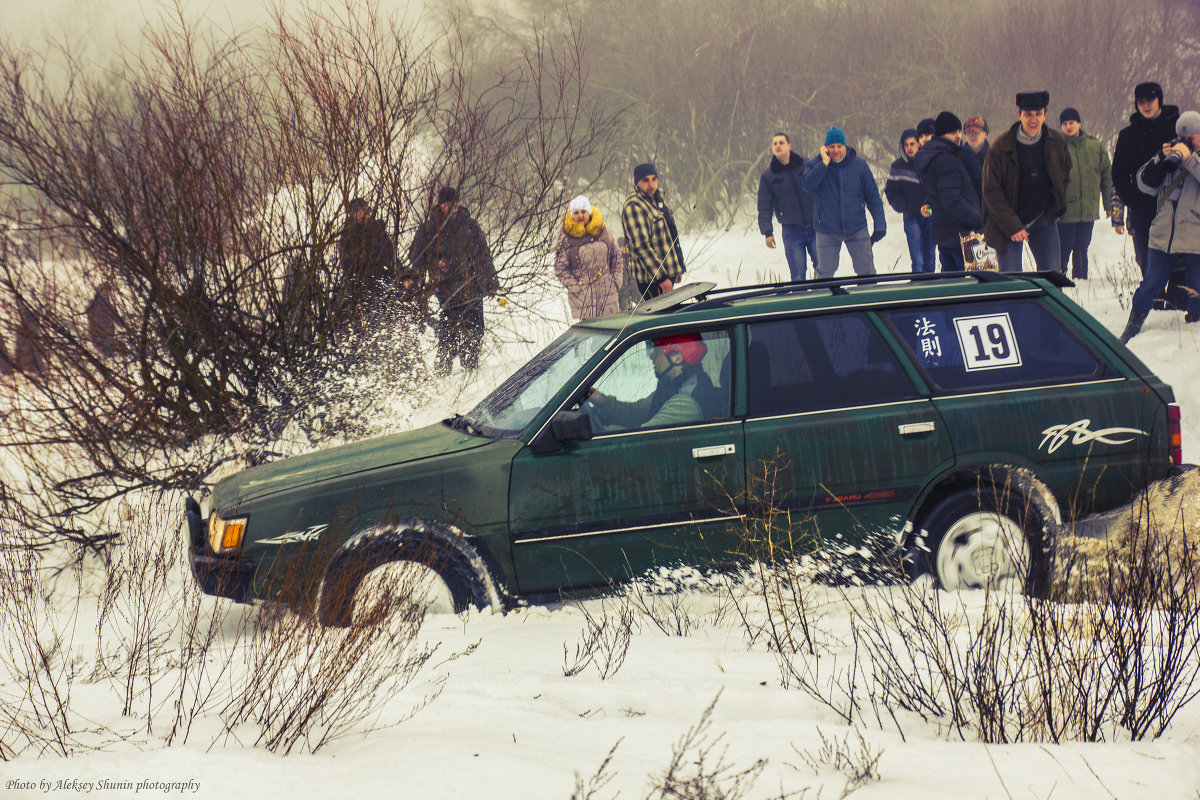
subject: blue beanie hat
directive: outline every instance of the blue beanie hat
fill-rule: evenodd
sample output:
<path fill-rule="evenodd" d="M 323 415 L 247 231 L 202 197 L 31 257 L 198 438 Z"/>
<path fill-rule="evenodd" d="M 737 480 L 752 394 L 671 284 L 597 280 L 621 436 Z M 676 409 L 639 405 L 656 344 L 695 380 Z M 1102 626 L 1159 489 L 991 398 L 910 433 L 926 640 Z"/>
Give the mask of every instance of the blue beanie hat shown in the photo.
<path fill-rule="evenodd" d="M 828 146 L 832 144 L 837 144 L 846 145 L 846 138 L 842 129 L 837 126 L 832 126 L 827 131 L 825 136 L 824 145 Z"/>

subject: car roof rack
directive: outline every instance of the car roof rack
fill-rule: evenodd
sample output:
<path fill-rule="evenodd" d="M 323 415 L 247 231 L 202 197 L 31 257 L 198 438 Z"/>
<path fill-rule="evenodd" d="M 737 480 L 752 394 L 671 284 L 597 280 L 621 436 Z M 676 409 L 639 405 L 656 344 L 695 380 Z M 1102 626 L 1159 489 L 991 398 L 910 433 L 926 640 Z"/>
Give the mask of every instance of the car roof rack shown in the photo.
<path fill-rule="evenodd" d="M 847 287 L 871 285 L 903 281 L 914 282 L 934 282 L 964 278 L 976 280 L 980 283 L 1005 283 L 1040 278 L 1060 288 L 1076 285 L 1064 274 L 1057 271 L 1002 273 L 992 270 L 972 270 L 966 271 L 923 273 L 894 273 L 788 282 L 780 282 L 715 289 L 715 284 L 708 282 L 685 284 L 668 292 L 641 303 L 633 309 L 636 314 L 653 314 L 685 309 L 690 311 L 727 306 L 731 300 L 755 299 L 825 289 L 835 295 L 847 294 Z M 690 299 L 696 302 L 685 305 Z"/>

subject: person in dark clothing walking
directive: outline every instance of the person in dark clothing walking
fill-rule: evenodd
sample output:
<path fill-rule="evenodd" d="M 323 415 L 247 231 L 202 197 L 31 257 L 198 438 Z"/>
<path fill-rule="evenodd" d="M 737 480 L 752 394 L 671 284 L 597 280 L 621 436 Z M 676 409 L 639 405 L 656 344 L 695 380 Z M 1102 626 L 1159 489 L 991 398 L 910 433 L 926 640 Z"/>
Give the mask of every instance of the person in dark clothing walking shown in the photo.
<path fill-rule="evenodd" d="M 968 117 L 963 126 L 963 137 L 965 141 L 961 149 L 961 155 L 979 199 L 982 208 L 982 178 L 984 162 L 990 146 L 988 140 L 989 129 L 986 119 L 980 116 Z"/>
<path fill-rule="evenodd" d="M 1021 272 L 1024 245 L 1027 241 L 1039 270 L 1060 270 L 1060 244 L 1055 222 L 1065 211 L 1065 192 L 1071 165 L 1069 152 L 1063 134 L 1044 125 L 1049 101 L 1049 91 L 1028 91 L 1017 93 L 1018 121 L 992 143 L 985 160 L 983 179 L 983 210 L 984 232 L 986 243 L 997 251 L 1001 272 Z"/>
<path fill-rule="evenodd" d="M 477 368 L 485 328 L 483 310 L 484 299 L 499 292 L 499 281 L 484 233 L 465 207 L 458 203 L 458 192 L 452 187 L 442 187 L 426 220 L 419 228 L 410 247 L 409 254 L 411 265 L 426 276 L 422 282 L 431 287 L 441 308 L 434 324 L 437 342 L 436 374 L 444 376 L 449 373 L 455 357 L 459 357 L 464 368 L 470 370 Z"/>
<path fill-rule="evenodd" d="M 769 249 L 777 247 L 773 233 L 772 217 L 779 220 L 784 251 L 792 281 L 805 280 L 808 257 L 812 259 L 815 273 L 817 261 L 816 240 L 813 225 L 813 197 L 800 186 L 806 166 L 805 158 L 793 153 L 789 135 L 780 132 L 773 135 L 771 143 L 772 157 L 768 168 L 761 174 L 757 199 L 759 227 Z"/>
<path fill-rule="evenodd" d="M 961 126 L 957 116 L 948 111 L 942 111 L 936 118 L 935 137 L 918 152 L 914 161 L 922 189 L 932 209 L 932 235 L 937 244 L 942 271 L 961 271 L 965 269 L 965 260 L 959 233 L 980 229 L 982 225 L 982 213 L 970 175 L 961 155 Z"/>
<path fill-rule="evenodd" d="M 914 166 L 914 159 L 921 147 L 916 129 L 906 129 L 900 136 L 900 156 L 892 163 L 884 189 L 884 194 L 890 206 L 902 216 L 913 273 L 935 272 L 934 255 L 935 244 L 924 192 Z"/>
<path fill-rule="evenodd" d="M 369 205 L 362 197 L 356 197 L 347 203 L 347 219 L 341 230 L 339 238 L 339 258 L 346 280 L 363 293 L 374 293 L 382 283 L 395 287 L 395 247 L 383 221 L 375 218 Z"/>
<path fill-rule="evenodd" d="M 1111 166 L 1106 149 L 1099 140 L 1083 131 L 1081 117 L 1076 109 L 1069 107 L 1060 113 L 1060 126 L 1068 145 L 1072 165 L 1066 193 L 1066 212 L 1057 222 L 1060 240 L 1061 270 L 1066 273 L 1068 261 L 1072 262 L 1071 276 L 1075 279 L 1088 279 L 1088 253 L 1095 221 L 1099 216 L 1098 207 L 1103 209 L 1106 215 L 1112 215 L 1112 202 Z"/>
<path fill-rule="evenodd" d="M 1137 171 L 1149 160 L 1160 152 L 1162 145 L 1174 139 L 1179 110 L 1177 106 L 1163 104 L 1163 89 L 1157 82 L 1142 82 L 1135 87 L 1134 94 L 1136 111 L 1129 117 L 1130 124 L 1119 132 L 1112 160 L 1112 180 L 1114 190 L 1126 209 L 1127 215 L 1123 221 L 1118 214 L 1113 216 L 1112 223 L 1117 229 L 1126 228 L 1133 240 L 1135 260 L 1144 277 L 1146 273 L 1149 229 L 1156 213 L 1155 197 L 1139 192 L 1136 179 Z"/>

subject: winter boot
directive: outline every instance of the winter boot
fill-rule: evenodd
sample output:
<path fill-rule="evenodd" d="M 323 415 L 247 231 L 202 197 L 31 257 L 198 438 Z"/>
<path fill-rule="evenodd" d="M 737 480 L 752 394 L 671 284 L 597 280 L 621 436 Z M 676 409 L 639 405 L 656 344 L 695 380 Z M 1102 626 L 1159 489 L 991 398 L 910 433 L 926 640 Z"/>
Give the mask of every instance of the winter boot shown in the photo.
<path fill-rule="evenodd" d="M 1147 313 L 1140 313 L 1132 309 L 1126 326 L 1119 339 L 1122 344 L 1126 344 L 1135 336 L 1139 333 L 1147 317 Z"/>

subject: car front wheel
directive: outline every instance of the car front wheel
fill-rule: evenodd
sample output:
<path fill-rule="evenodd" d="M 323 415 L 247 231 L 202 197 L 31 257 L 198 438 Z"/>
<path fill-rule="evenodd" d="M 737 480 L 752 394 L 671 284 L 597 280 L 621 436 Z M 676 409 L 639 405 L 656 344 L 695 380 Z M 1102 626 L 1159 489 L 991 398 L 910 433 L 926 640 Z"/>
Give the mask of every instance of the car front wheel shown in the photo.
<path fill-rule="evenodd" d="M 354 594 L 351 616 L 352 623 L 360 624 L 378 609 L 388 610 L 394 607 L 398 600 L 408 601 L 426 613 L 438 614 L 456 612 L 456 605 L 454 595 L 447 581 L 431 567 L 413 561 L 394 561 L 377 566 L 363 577 Z M 465 600 L 461 605 L 466 606 Z"/>

